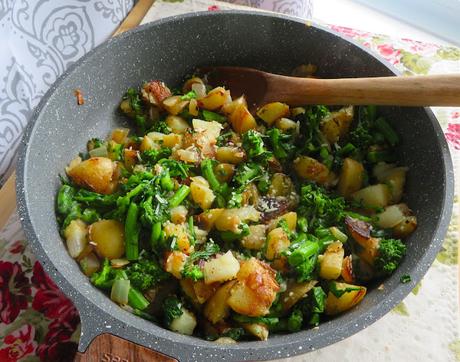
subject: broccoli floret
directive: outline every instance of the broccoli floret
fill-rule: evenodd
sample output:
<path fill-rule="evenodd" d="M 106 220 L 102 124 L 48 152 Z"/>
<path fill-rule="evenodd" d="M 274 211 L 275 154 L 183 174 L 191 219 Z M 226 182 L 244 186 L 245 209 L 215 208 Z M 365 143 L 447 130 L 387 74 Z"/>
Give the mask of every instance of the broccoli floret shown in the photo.
<path fill-rule="evenodd" d="M 325 139 L 320 130 L 320 125 L 321 121 L 329 112 L 328 108 L 324 106 L 310 106 L 305 113 L 302 113 L 294 117 L 294 121 L 299 122 L 300 124 L 300 145 L 299 149 L 300 153 L 304 153 L 309 154 L 316 151 L 321 145 L 325 143 Z"/>
<path fill-rule="evenodd" d="M 146 258 L 144 257 L 139 260 L 128 265 L 125 270 L 129 280 L 130 280 L 132 286 L 142 291 L 144 291 L 150 288 L 159 282 L 165 280 L 169 278 L 169 274 L 163 270 L 157 261 L 152 258 Z"/>
<path fill-rule="evenodd" d="M 165 121 L 159 121 L 155 122 L 152 128 L 152 131 L 155 132 L 159 132 L 165 134 L 170 134 L 171 132 L 171 128 L 169 128 Z"/>
<path fill-rule="evenodd" d="M 104 145 L 104 142 L 98 138 L 91 138 L 87 143 L 87 150 L 90 151 L 94 149 L 98 148 Z"/>
<path fill-rule="evenodd" d="M 328 195 L 324 189 L 318 186 L 311 184 L 301 187 L 301 194 L 299 206 L 299 214 L 309 220 L 309 224 L 308 226 L 310 231 L 314 230 L 319 227 L 329 227 L 339 224 L 345 216 L 345 200 L 341 197 L 337 197 L 330 195 Z"/>
<path fill-rule="evenodd" d="M 266 132 L 269 137 L 270 143 L 272 147 L 274 156 L 278 159 L 282 161 L 292 157 L 294 155 L 296 148 L 293 142 L 293 136 L 288 134 L 284 134 L 277 128 L 273 128 Z"/>
<path fill-rule="evenodd" d="M 162 158 L 158 163 L 164 168 L 167 168 L 171 177 L 179 177 L 182 179 L 186 179 L 189 175 L 190 168 L 194 167 L 191 165 L 186 164 L 183 162 L 171 159 L 166 158 Z"/>
<path fill-rule="evenodd" d="M 387 275 L 389 275 L 393 273 L 401 262 L 404 257 L 406 252 L 406 248 L 405 244 L 398 239 L 381 239 L 379 243 L 378 254 L 375 260 L 374 265 L 377 270 Z"/>
<path fill-rule="evenodd" d="M 108 259 L 106 258 L 103 263 L 102 268 L 99 272 L 95 272 L 91 277 L 91 281 L 96 287 L 104 289 L 109 289 L 112 285 L 115 278 L 112 267 L 111 267 Z"/>
<path fill-rule="evenodd" d="M 196 99 L 197 97 L 196 91 L 192 90 L 187 93 L 181 96 L 181 100 L 187 100 Z"/>
<path fill-rule="evenodd" d="M 273 155 L 266 149 L 264 145 L 263 136 L 258 132 L 254 130 L 250 130 L 243 135 L 242 145 L 246 152 L 248 159 L 253 160 L 259 162 L 266 162 Z"/>
<path fill-rule="evenodd" d="M 319 252 L 321 251 L 319 240 L 312 235 L 304 234 L 300 234 L 296 242 L 290 245 L 288 249 L 284 253 L 287 257 L 288 263 L 296 271 L 298 283 L 311 280 L 314 278 L 315 271 L 317 264 Z"/>
<path fill-rule="evenodd" d="M 174 296 L 168 296 L 164 301 L 162 306 L 163 308 L 164 318 L 165 324 L 169 327 L 173 320 L 177 319 L 178 318 L 183 314 L 181 301 L 176 297 Z"/>
<path fill-rule="evenodd" d="M 240 187 L 243 187 L 250 183 L 255 181 L 262 177 L 264 173 L 264 171 L 260 165 L 256 163 L 243 163 L 238 166 L 232 180 Z"/>
<path fill-rule="evenodd" d="M 154 149 L 145 151 L 141 153 L 140 157 L 141 157 L 143 163 L 149 165 L 153 166 L 154 165 L 161 159 L 168 158 L 171 154 L 172 153 L 171 149 L 166 147 L 163 147 L 155 151 Z"/>
<path fill-rule="evenodd" d="M 191 254 L 187 259 L 182 271 L 182 276 L 186 278 L 190 278 L 195 281 L 203 279 L 204 275 L 200 267 L 194 263 L 200 260 L 207 260 L 213 255 L 214 255 L 220 251 L 219 245 L 214 243 L 211 238 L 210 241 L 205 244 L 203 250 L 196 251 Z"/>

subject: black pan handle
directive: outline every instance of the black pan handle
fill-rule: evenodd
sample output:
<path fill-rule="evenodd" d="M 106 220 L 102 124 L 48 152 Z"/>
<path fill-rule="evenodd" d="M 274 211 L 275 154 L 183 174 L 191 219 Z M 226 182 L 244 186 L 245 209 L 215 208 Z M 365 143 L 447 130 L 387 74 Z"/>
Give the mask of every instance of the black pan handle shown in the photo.
<path fill-rule="evenodd" d="M 168 356 L 114 335 L 106 333 L 96 336 L 92 341 L 84 353 L 77 352 L 74 362 L 178 362 L 177 360 Z"/>

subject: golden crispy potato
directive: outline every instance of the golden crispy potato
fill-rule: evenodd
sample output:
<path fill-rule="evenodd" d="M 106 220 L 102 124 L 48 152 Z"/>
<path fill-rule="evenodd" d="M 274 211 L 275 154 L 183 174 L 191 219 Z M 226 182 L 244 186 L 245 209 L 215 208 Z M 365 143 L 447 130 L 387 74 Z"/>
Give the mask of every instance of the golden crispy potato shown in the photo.
<path fill-rule="evenodd" d="M 361 163 L 350 158 L 345 158 L 343 164 L 339 178 L 337 189 L 339 194 L 345 197 L 349 196 L 353 193 L 361 189 L 363 181 L 364 166 Z"/>
<path fill-rule="evenodd" d="M 307 180 L 316 182 L 320 184 L 326 184 L 329 180 L 329 176 L 330 172 L 328 168 L 323 164 L 315 159 L 307 156 L 300 156 L 295 159 L 293 163 L 294 169 L 298 176 L 302 178 Z"/>
<path fill-rule="evenodd" d="M 321 278 L 328 280 L 334 280 L 340 277 L 342 271 L 342 267 L 344 255 L 344 251 L 342 243 L 337 241 L 329 245 L 328 246 L 320 261 L 320 267 L 319 274 Z"/>
<path fill-rule="evenodd" d="M 174 319 L 171 323 L 169 327 L 171 330 L 185 335 L 192 335 L 195 328 L 197 324 L 196 316 L 191 312 L 183 307 L 182 308 L 182 313 L 179 317 Z"/>
<path fill-rule="evenodd" d="M 278 227 L 270 231 L 267 236 L 267 245 L 265 253 L 265 257 L 269 260 L 273 260 L 279 258 L 282 252 L 288 248 L 290 244 L 290 241 L 287 235 L 282 228 Z"/>
<path fill-rule="evenodd" d="M 282 173 L 274 173 L 271 179 L 271 183 L 268 190 L 267 195 L 272 197 L 281 196 L 289 196 L 295 191 L 295 187 L 290 177 Z"/>
<path fill-rule="evenodd" d="M 238 106 L 242 105 L 247 108 L 247 103 L 245 98 L 244 95 L 243 95 L 232 101 L 228 102 L 223 105 L 221 109 L 222 113 L 226 114 L 227 116 L 233 113 L 233 112 Z"/>
<path fill-rule="evenodd" d="M 257 125 L 256 121 L 252 115 L 249 111 L 247 107 L 240 103 L 229 116 L 229 120 L 235 132 L 242 134 L 246 132 L 251 129 L 256 129 Z"/>
<path fill-rule="evenodd" d="M 352 199 L 363 204 L 363 207 L 368 208 L 381 208 L 386 206 L 390 204 L 391 199 L 391 195 L 390 188 L 385 184 L 377 184 L 375 185 L 368 186 L 352 194 L 351 195 Z"/>
<path fill-rule="evenodd" d="M 417 225 L 417 219 L 416 217 L 412 215 L 413 216 L 406 216 L 404 220 L 400 223 L 393 227 L 393 232 L 395 237 L 402 238 L 404 238 L 408 236 L 416 229 Z"/>
<path fill-rule="evenodd" d="M 80 158 L 76 159 L 77 161 L 71 163 L 65 170 L 74 183 L 82 187 L 88 188 L 93 191 L 103 194 L 108 194 L 114 191 L 113 179 L 115 166 L 110 158 L 102 157 L 92 157 L 82 162 Z"/>
<path fill-rule="evenodd" d="M 296 122 L 288 118 L 279 118 L 275 123 L 275 127 L 279 129 L 283 132 L 290 132 L 295 131 L 297 134 L 299 131 L 299 124 Z"/>
<path fill-rule="evenodd" d="M 238 261 L 233 255 L 230 249 L 228 252 L 222 255 L 210 260 L 205 263 L 203 268 L 204 280 L 205 284 L 211 284 L 217 282 L 224 282 L 235 278 L 240 268 L 240 265 Z"/>
<path fill-rule="evenodd" d="M 124 225 L 116 220 L 100 220 L 90 225 L 89 230 L 89 240 L 96 244 L 95 247 L 98 254 L 110 260 L 121 258 L 125 252 L 125 244 Z"/>
<path fill-rule="evenodd" d="M 235 165 L 240 163 L 244 161 L 246 157 L 245 152 L 241 149 L 238 147 L 221 146 L 223 147 L 218 147 L 216 151 L 216 158 L 219 162 L 224 163 L 234 164 Z"/>
<path fill-rule="evenodd" d="M 78 258 L 83 251 L 86 247 L 88 243 L 87 236 L 88 233 L 87 226 L 81 219 L 77 219 L 71 221 L 64 231 L 64 236 L 66 240 L 67 249 L 69 253 L 72 258 Z"/>
<path fill-rule="evenodd" d="M 336 143 L 341 138 L 348 134 L 350 126 L 353 120 L 353 106 L 349 106 L 343 108 L 338 111 L 332 112 L 325 116 L 321 123 L 321 130 L 330 144 Z"/>
<path fill-rule="evenodd" d="M 223 213 L 224 209 L 208 209 L 202 213 L 197 216 L 197 221 L 204 229 L 205 230 L 209 231 L 210 230 L 214 227 L 216 221 L 220 216 Z"/>
<path fill-rule="evenodd" d="M 204 83 L 202 79 L 198 77 L 192 77 L 185 82 L 182 88 L 183 93 L 187 93 L 191 91 L 194 84 L 199 84 L 204 85 Z"/>
<path fill-rule="evenodd" d="M 111 133 L 111 140 L 119 144 L 124 144 L 127 140 L 128 134 L 129 136 L 130 129 L 126 128 L 115 128 Z"/>
<path fill-rule="evenodd" d="M 229 182 L 232 178 L 235 170 L 235 166 L 233 164 L 229 163 L 220 163 L 214 167 L 214 171 L 216 176 L 220 182 L 224 183 L 225 182 Z"/>
<path fill-rule="evenodd" d="M 187 105 L 188 105 L 189 101 L 183 100 L 182 101 L 181 96 L 171 96 L 163 100 L 162 105 L 165 110 L 170 114 L 175 116 L 176 115 L 182 112 Z"/>
<path fill-rule="evenodd" d="M 217 87 L 208 92 L 208 94 L 204 97 L 198 99 L 198 104 L 199 108 L 200 108 L 212 111 L 216 110 L 222 107 L 224 103 L 228 100 L 226 92 L 223 87 Z"/>
<path fill-rule="evenodd" d="M 209 184 L 204 178 L 200 176 L 192 177 L 192 181 L 190 185 L 190 190 L 193 201 L 197 204 L 204 210 L 206 210 L 210 208 L 215 198 L 216 197 L 211 189 L 210 190 Z"/>
<path fill-rule="evenodd" d="M 296 231 L 297 221 L 297 213 L 292 211 L 271 220 L 267 226 L 268 226 L 268 231 L 270 231 L 276 228 L 281 220 L 285 220 L 289 229 L 292 231 Z"/>
<path fill-rule="evenodd" d="M 178 279 L 182 279 L 182 275 L 181 273 L 188 257 L 187 255 L 182 252 L 178 251 L 172 251 L 167 255 L 165 263 L 165 271 L 169 272 L 170 273 L 175 277 Z"/>
<path fill-rule="evenodd" d="M 294 306 L 300 299 L 304 298 L 309 291 L 318 283 L 314 280 L 305 282 L 298 283 L 297 281 L 290 279 L 292 280 L 288 280 L 286 289 L 280 296 L 280 301 L 282 305 L 282 313 L 284 314 L 288 312 L 292 306 Z"/>
<path fill-rule="evenodd" d="M 374 261 L 378 254 L 379 243 L 379 239 L 375 238 L 370 235 L 371 225 L 363 221 L 351 218 L 347 216 L 345 219 L 345 223 L 348 231 L 356 242 L 364 248 L 358 255 L 368 263 L 372 265 Z"/>
<path fill-rule="evenodd" d="M 175 224 L 182 224 L 186 222 L 187 220 L 187 215 L 188 211 L 186 207 L 182 205 L 178 206 L 170 209 L 171 221 Z"/>
<path fill-rule="evenodd" d="M 205 303 L 216 291 L 220 284 L 218 283 L 206 284 L 204 281 L 201 280 L 194 282 L 193 281 L 192 286 L 198 302 L 201 304 Z"/>
<path fill-rule="evenodd" d="M 179 116 L 177 116 L 169 115 L 166 119 L 165 121 L 167 125 L 171 130 L 173 133 L 180 134 L 184 134 L 190 127 L 190 126 L 186 120 Z"/>
<path fill-rule="evenodd" d="M 262 224 L 256 225 L 249 225 L 249 235 L 242 238 L 240 242 L 243 247 L 247 249 L 256 250 L 260 250 L 264 247 L 266 239 L 266 226 Z"/>
<path fill-rule="evenodd" d="M 277 120 L 281 118 L 289 116 L 289 105 L 279 102 L 273 102 L 267 104 L 262 107 L 256 112 L 258 117 L 262 119 L 269 127 Z"/>
<path fill-rule="evenodd" d="M 245 206 L 245 207 L 229 209 L 224 209 L 223 211 L 217 219 L 215 223 L 215 227 L 220 231 L 231 231 L 235 233 L 240 233 L 239 225 L 244 222 L 251 221 L 256 222 L 260 220 L 260 213 L 252 206 Z"/>
<path fill-rule="evenodd" d="M 230 312 L 230 308 L 227 303 L 227 301 L 230 295 L 230 291 L 236 282 L 237 281 L 230 281 L 220 286 L 214 294 L 208 299 L 204 308 L 203 313 L 208 320 L 214 324 L 224 319 L 229 316 Z"/>
<path fill-rule="evenodd" d="M 269 335 L 269 331 L 268 327 L 264 324 L 260 323 L 246 323 L 241 325 L 243 326 L 243 327 L 246 331 L 262 341 L 266 341 L 267 340 Z"/>
<path fill-rule="evenodd" d="M 194 246 L 190 242 L 189 236 L 187 230 L 187 224 L 174 224 L 168 221 L 163 225 L 163 230 L 166 238 L 175 238 L 177 247 L 179 248 L 179 250 L 189 255 L 194 250 Z"/>
<path fill-rule="evenodd" d="M 267 264 L 252 257 L 251 259 L 241 262 L 241 266 L 237 276 L 238 282 L 232 287 L 228 301 L 228 305 L 236 312 L 245 315 L 257 317 L 268 314 L 270 307 L 275 299 L 280 287 L 275 278 L 275 271 Z"/>
<path fill-rule="evenodd" d="M 362 286 L 358 286 L 345 283 L 332 282 L 335 283 L 335 287 L 338 291 L 344 293 L 339 297 L 335 296 L 330 290 L 327 295 L 325 311 L 327 315 L 333 315 L 338 314 L 350 309 L 359 303 L 364 297 L 366 293 L 366 288 Z"/>

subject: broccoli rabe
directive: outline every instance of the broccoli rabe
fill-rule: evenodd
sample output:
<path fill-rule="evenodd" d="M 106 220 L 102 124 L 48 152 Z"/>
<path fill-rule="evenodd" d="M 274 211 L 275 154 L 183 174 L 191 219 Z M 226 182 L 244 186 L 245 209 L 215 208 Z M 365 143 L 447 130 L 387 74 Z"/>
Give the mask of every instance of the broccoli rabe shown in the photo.
<path fill-rule="evenodd" d="M 145 151 L 140 154 L 141 159 L 144 164 L 152 166 L 156 164 L 160 159 L 168 158 L 171 154 L 171 149 L 166 147 L 163 147 L 159 149 L 154 149 Z"/>
<path fill-rule="evenodd" d="M 306 307 L 304 311 L 309 317 L 309 324 L 313 326 L 317 326 L 320 321 L 320 314 L 324 313 L 326 301 L 326 294 L 321 287 L 314 287 L 310 292 L 306 301 Z"/>
<path fill-rule="evenodd" d="M 167 124 L 165 121 L 161 120 L 156 122 L 155 122 L 151 130 L 151 131 L 165 134 L 169 134 L 171 133 L 171 129 Z"/>
<path fill-rule="evenodd" d="M 312 235 L 306 234 L 299 234 L 297 240 L 292 244 L 291 244 L 287 250 L 282 253 L 287 256 L 287 260 L 289 264 L 296 272 L 298 282 L 302 282 L 312 280 L 315 276 L 315 271 L 317 264 L 319 254 L 321 250 L 321 246 L 319 240 Z"/>
<path fill-rule="evenodd" d="M 285 134 L 281 133 L 281 131 L 277 128 L 273 128 L 266 132 L 269 137 L 270 144 L 273 150 L 273 154 L 277 159 L 283 161 L 292 158 L 295 152 L 296 148 L 293 142 L 293 135 Z"/>
<path fill-rule="evenodd" d="M 267 150 L 264 144 L 263 137 L 260 133 L 254 130 L 250 130 L 243 134 L 242 146 L 246 152 L 248 159 L 251 160 L 262 163 L 265 163 L 268 159 L 272 157 L 272 153 Z"/>
<path fill-rule="evenodd" d="M 393 273 L 401 262 L 405 255 L 406 251 L 406 246 L 401 240 L 397 239 L 380 239 L 378 250 L 378 255 L 375 260 L 374 267 L 379 271 L 383 273 L 388 275 Z"/>
<path fill-rule="evenodd" d="M 104 259 L 104 261 L 102 265 L 102 269 L 98 272 L 95 272 L 91 277 L 91 282 L 97 287 L 103 289 L 107 289 L 111 288 L 112 284 L 113 284 L 114 278 L 113 270 L 108 259 Z"/>
<path fill-rule="evenodd" d="M 204 275 L 200 267 L 198 265 L 194 264 L 200 260 L 207 260 L 213 255 L 214 255 L 220 251 L 220 248 L 218 244 L 215 244 L 210 238 L 210 241 L 204 245 L 204 249 L 193 252 L 187 259 L 185 264 L 182 270 L 182 276 L 185 278 L 189 278 L 195 281 L 203 279 Z"/>
<path fill-rule="evenodd" d="M 152 287 L 156 284 L 162 281 L 166 280 L 170 277 L 169 273 L 165 272 L 159 263 L 155 260 L 153 256 L 139 258 L 139 260 L 131 263 L 125 268 L 128 279 L 131 281 L 132 286 L 140 290 L 140 291 L 144 291 Z"/>
<path fill-rule="evenodd" d="M 181 301 L 176 297 L 174 296 L 168 296 L 164 301 L 162 305 L 163 312 L 164 316 L 164 320 L 165 324 L 169 327 L 171 325 L 172 321 L 178 318 L 183 314 Z"/>

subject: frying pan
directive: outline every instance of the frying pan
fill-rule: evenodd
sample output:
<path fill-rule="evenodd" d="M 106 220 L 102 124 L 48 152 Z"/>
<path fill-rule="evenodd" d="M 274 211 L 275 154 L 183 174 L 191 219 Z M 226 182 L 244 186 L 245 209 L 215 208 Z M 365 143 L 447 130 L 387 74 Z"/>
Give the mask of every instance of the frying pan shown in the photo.
<path fill-rule="evenodd" d="M 318 25 L 307 25 L 298 19 L 261 13 L 231 11 L 189 14 L 165 19 L 143 26 L 108 41 L 95 49 L 71 67 L 52 87 L 38 106 L 23 138 L 18 165 L 17 192 L 20 215 L 26 235 L 37 257 L 62 291 L 73 301 L 80 312 L 82 327 L 79 351 L 85 351 L 96 337 L 87 355 L 79 354 L 79 360 L 123 361 L 160 360 L 165 357 L 148 352 L 154 350 L 182 361 L 203 360 L 262 360 L 291 356 L 323 347 L 348 337 L 375 322 L 403 299 L 423 276 L 433 261 L 440 247 L 450 219 L 453 196 L 453 175 L 451 159 L 441 128 L 429 108 L 409 108 L 383 107 L 382 112 L 402 136 L 402 144 L 398 150 L 402 164 L 409 166 L 406 201 L 417 215 L 419 226 L 407 241 L 408 255 L 398 270 L 386 280 L 384 290 L 372 287 L 360 305 L 348 312 L 320 325 L 319 329 L 303 331 L 287 335 L 275 335 L 265 342 L 245 342 L 229 345 L 222 345 L 171 332 L 123 310 L 91 284 L 68 254 L 59 234 L 54 212 L 55 196 L 60 183 L 58 176 L 73 157 L 81 151 L 89 138 L 106 136 L 113 127 L 125 125 L 125 119 L 116 111 L 120 98 L 129 86 L 137 86 L 150 79 L 161 79 L 169 85 L 178 85 L 185 74 L 189 74 L 200 65 L 232 65 L 247 66 L 286 75 L 300 64 L 310 63 L 318 65 L 317 77 L 327 78 L 394 75 L 397 71 L 361 47 Z M 85 104 L 78 107 L 74 94 L 76 88 L 84 94 Z M 399 283 L 402 274 L 409 274 L 413 280 L 407 284 Z"/>

